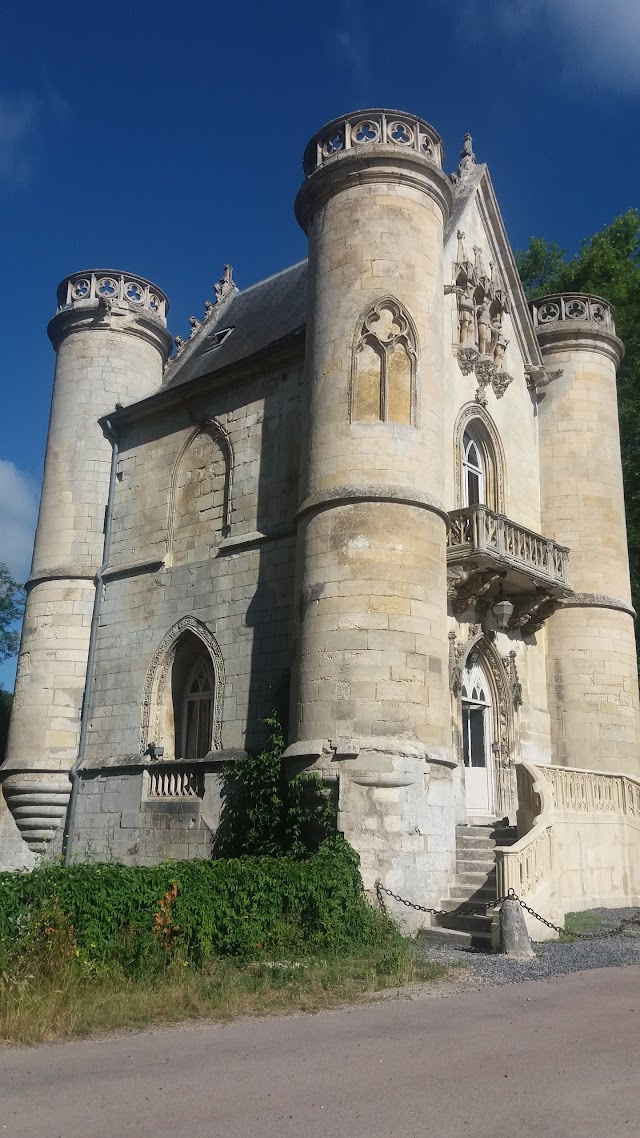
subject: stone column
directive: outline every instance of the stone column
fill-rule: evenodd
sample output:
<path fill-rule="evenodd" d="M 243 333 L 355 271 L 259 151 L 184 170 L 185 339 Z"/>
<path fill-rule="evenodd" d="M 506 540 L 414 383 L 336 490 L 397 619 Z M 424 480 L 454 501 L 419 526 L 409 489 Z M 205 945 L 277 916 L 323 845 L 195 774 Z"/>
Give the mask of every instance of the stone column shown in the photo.
<path fill-rule="evenodd" d="M 445 460 L 443 353 L 444 336 L 443 225 L 452 204 L 452 186 L 442 170 L 442 143 L 433 128 L 416 116 L 375 110 L 333 121 L 311 140 L 305 153 L 305 181 L 296 200 L 296 214 L 309 239 L 309 288 L 304 391 L 301 414 L 302 448 L 297 557 L 298 634 L 293 681 L 290 758 L 340 780 L 339 828 L 359 852 L 365 884 L 371 889 L 377 877 L 409 898 L 440 898 L 452 865 L 455 827 L 447 659 Z M 413 403 L 388 358 L 387 385 L 380 391 L 377 356 L 403 330 L 416 349 Z"/>
<path fill-rule="evenodd" d="M 640 743 L 636 651 L 630 589 L 616 391 L 616 373 L 624 348 L 616 333 L 611 305 L 597 296 L 566 296 L 545 297 L 532 305 L 534 322 L 548 377 L 558 370 L 559 374 L 538 392 L 542 532 L 569 547 L 570 583 L 574 593 L 547 622 L 547 679 L 554 762 L 570 766 L 637 773 L 640 769 Z"/>
<path fill-rule="evenodd" d="M 104 523 L 112 449 L 97 420 L 120 404 L 127 405 L 153 393 L 161 386 L 163 365 L 172 347 L 166 325 L 167 297 L 147 281 L 115 271 L 79 272 L 64 280 L 58 289 L 58 310 L 47 329 L 57 356 L 39 516 L 22 635 L 6 761 L 1 771 L 3 793 L 23 837 L 32 850 L 41 850 L 52 840 L 65 813 L 70 787 L 67 771 L 76 759 L 96 574 L 102 560 Z"/>

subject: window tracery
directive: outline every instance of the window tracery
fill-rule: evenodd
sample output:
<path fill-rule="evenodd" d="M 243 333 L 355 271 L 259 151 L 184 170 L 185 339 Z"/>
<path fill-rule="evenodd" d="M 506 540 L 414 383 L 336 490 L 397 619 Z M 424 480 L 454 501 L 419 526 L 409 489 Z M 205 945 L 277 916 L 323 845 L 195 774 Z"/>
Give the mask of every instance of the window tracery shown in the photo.
<path fill-rule="evenodd" d="M 354 345 L 352 369 L 351 421 L 389 421 L 416 425 L 417 336 L 411 319 L 399 302 L 386 296 L 371 307 L 361 322 Z"/>

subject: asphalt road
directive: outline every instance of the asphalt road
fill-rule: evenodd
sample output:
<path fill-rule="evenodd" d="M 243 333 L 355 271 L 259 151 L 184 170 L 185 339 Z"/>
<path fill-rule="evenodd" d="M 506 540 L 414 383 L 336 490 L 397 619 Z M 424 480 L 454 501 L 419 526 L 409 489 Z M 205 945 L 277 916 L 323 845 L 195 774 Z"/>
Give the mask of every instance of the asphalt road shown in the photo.
<path fill-rule="evenodd" d="M 229 1026 L 199 1025 L 91 1041 L 0 1051 L 0 1138 L 240 1138 L 462 1138 L 505 1138 L 532 1133 L 538 1138 L 629 1138 L 640 1131 L 640 966 L 566 975 L 554 979 L 467 991 L 449 997 L 388 1001 L 374 1006 L 314 1015 L 239 1022 Z"/>

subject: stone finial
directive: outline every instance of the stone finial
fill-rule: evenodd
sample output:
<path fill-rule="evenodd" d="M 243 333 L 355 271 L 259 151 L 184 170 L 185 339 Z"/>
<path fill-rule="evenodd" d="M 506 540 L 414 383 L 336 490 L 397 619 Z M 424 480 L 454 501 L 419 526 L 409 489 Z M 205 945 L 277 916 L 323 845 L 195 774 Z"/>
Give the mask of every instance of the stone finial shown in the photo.
<path fill-rule="evenodd" d="M 230 294 L 235 291 L 237 286 L 233 280 L 233 267 L 229 264 L 225 264 L 222 278 L 217 282 L 213 286 L 215 297 L 218 304 L 227 299 Z"/>
<path fill-rule="evenodd" d="M 463 146 L 460 152 L 460 159 L 457 172 L 451 175 L 452 181 L 456 184 L 473 172 L 476 166 L 476 158 L 473 150 L 471 134 L 464 134 Z"/>

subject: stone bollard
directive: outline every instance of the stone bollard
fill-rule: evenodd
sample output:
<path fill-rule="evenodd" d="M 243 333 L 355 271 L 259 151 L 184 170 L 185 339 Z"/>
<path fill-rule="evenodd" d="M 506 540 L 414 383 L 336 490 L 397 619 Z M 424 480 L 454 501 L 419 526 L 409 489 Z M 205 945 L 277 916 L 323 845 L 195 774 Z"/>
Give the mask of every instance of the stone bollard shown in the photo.
<path fill-rule="evenodd" d="M 522 959 L 531 958 L 535 956 L 527 929 L 523 911 L 518 901 L 509 899 L 503 902 L 500 911 L 500 951 L 509 956 Z"/>

